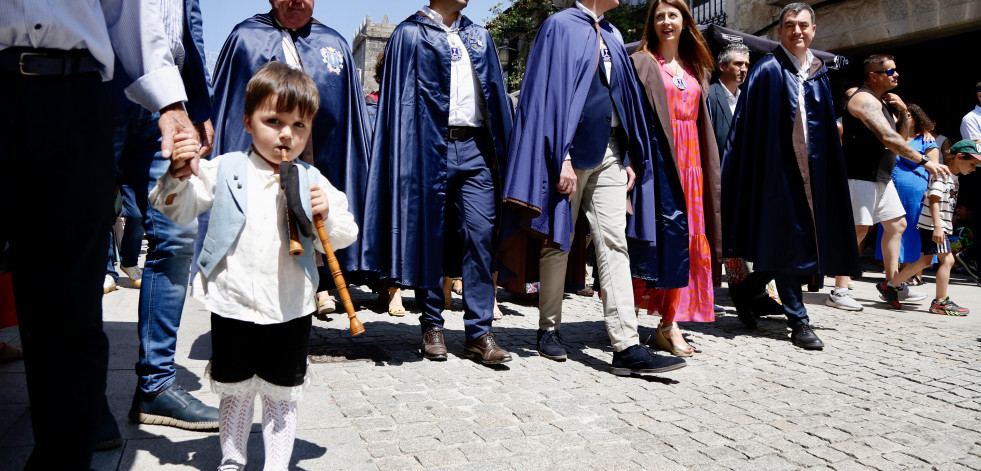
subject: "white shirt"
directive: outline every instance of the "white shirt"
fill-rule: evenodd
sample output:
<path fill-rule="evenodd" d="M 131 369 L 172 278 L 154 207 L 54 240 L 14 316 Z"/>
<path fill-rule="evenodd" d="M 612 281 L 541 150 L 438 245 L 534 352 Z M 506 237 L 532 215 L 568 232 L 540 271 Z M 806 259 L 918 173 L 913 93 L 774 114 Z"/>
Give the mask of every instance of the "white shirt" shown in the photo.
<path fill-rule="evenodd" d="M 118 57 L 128 75 L 136 80 L 125 89 L 128 98 L 154 112 L 170 104 L 188 101 L 178 68 L 175 64 L 164 27 L 158 0 L 3 0 L 0 4 L 0 50 L 12 47 L 48 48 L 66 50 L 87 49 L 103 67 L 101 73 L 104 80 L 111 80 L 114 72 L 114 57 Z"/>
<path fill-rule="evenodd" d="M 449 115 L 448 126 L 477 127 L 482 126 L 483 121 L 477 108 L 475 80 L 474 72 L 469 54 L 459 34 L 461 13 L 451 26 L 445 26 L 442 15 L 425 5 L 421 11 L 440 26 L 446 33 L 451 55 Z"/>
<path fill-rule="evenodd" d="M 315 295 L 317 284 L 307 278 L 303 270 L 288 253 L 289 239 L 286 228 L 286 199 L 280 188 L 280 177 L 264 159 L 250 151 L 248 157 L 246 220 L 241 232 L 224 258 L 216 264 L 210 281 L 198 271 L 192 287 L 192 296 L 201 301 L 207 309 L 223 317 L 261 324 L 283 323 L 316 311 Z M 178 224 L 186 225 L 203 212 L 211 208 L 214 201 L 218 167 L 224 155 L 209 161 L 201 160 L 198 174 L 182 182 L 166 173 L 149 194 L 149 201 L 157 209 Z M 350 211 L 345 194 L 334 188 L 322 175 L 317 185 L 326 192 L 330 207 L 325 225 L 332 247 L 336 250 L 349 246 L 357 239 L 358 228 Z M 314 247 L 320 251 L 321 244 L 314 230 Z M 176 194 L 170 205 L 165 204 L 170 194 Z"/>
<path fill-rule="evenodd" d="M 738 102 L 738 98 L 741 93 L 741 89 L 737 87 L 736 89 L 736 93 L 732 94 L 726 86 L 722 83 L 722 88 L 724 91 L 731 113 L 734 114 L 736 106 Z"/>
<path fill-rule="evenodd" d="M 603 70 L 607 79 L 607 83 L 611 83 L 610 79 L 612 72 L 612 59 L 608 48 L 600 33 L 599 37 L 600 47 L 600 56 L 603 61 Z M 592 18 L 597 23 L 604 18 L 605 15 L 597 17 L 595 13 L 578 1 L 574 4 L 578 8 Z M 620 120 L 615 105 L 612 110 L 611 127 L 615 127 L 620 126 Z"/>
<path fill-rule="evenodd" d="M 804 94 L 804 82 L 809 76 L 809 69 L 814 60 L 814 56 L 810 49 L 806 49 L 805 64 L 801 64 L 795 55 L 792 54 L 787 48 L 780 44 L 780 46 L 790 58 L 797 71 L 796 75 L 798 79 L 797 83 L 798 87 L 798 101 L 804 122 L 803 127 L 804 141 L 805 145 L 809 145 L 809 135 L 808 130 L 806 104 Z"/>
<path fill-rule="evenodd" d="M 962 119 L 960 129 L 961 139 L 981 139 L 981 105 L 978 105 L 970 112 L 965 115 Z"/>

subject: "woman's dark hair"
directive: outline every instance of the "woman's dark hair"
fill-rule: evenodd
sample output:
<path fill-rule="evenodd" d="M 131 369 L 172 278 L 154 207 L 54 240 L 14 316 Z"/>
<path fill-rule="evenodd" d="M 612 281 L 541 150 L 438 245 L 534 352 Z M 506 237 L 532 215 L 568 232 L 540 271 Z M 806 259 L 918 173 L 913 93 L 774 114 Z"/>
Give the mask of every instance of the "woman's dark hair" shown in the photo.
<path fill-rule="evenodd" d="M 921 107 L 915 104 L 911 104 L 907 107 L 914 121 L 914 133 L 918 135 L 928 132 L 932 132 L 935 127 L 935 122 L 930 119 L 929 117 Z"/>
<path fill-rule="evenodd" d="M 319 94 L 316 85 L 311 77 L 301 70 L 295 69 L 282 62 L 274 61 L 268 63 L 259 69 L 248 82 L 245 93 L 245 114 L 251 116 L 259 105 L 270 96 L 276 96 L 276 110 L 280 112 L 289 112 L 295 109 L 305 118 L 313 118 L 319 109 Z"/>
<path fill-rule="evenodd" d="M 689 67 L 699 80 L 705 79 L 715 68 L 714 60 L 704 37 L 699 30 L 687 5 L 684 0 L 653 0 L 650 4 L 643 35 L 638 46 L 638 50 L 653 52 L 657 50 L 659 41 L 656 32 L 655 10 L 659 4 L 664 3 L 679 10 L 682 14 L 683 22 L 678 51 L 679 56 L 685 66 Z"/>
<path fill-rule="evenodd" d="M 376 82 L 380 87 L 382 80 L 384 68 L 385 54 L 384 50 L 378 54 L 376 64 L 374 68 L 374 78 Z"/>

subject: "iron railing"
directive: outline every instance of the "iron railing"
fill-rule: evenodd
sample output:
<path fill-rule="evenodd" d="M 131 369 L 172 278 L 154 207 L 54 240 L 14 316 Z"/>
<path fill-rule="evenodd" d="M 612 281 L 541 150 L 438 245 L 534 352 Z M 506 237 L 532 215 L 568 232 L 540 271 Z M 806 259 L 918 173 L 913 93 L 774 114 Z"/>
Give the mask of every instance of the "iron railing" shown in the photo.
<path fill-rule="evenodd" d="M 726 22 L 727 18 L 725 0 L 692 0 L 691 5 L 692 14 L 697 24 L 701 25 L 714 24 L 721 26 L 726 26 Z"/>

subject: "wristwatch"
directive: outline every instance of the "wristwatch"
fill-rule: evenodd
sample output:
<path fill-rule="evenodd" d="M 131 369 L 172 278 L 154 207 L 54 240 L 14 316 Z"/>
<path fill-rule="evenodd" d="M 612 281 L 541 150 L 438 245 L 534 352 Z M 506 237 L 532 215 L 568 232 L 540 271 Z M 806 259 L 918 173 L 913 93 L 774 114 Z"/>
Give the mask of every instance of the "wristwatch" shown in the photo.
<path fill-rule="evenodd" d="M 926 155 L 921 153 L 921 160 L 919 161 L 919 165 L 923 166 L 931 161 L 930 160 Z"/>

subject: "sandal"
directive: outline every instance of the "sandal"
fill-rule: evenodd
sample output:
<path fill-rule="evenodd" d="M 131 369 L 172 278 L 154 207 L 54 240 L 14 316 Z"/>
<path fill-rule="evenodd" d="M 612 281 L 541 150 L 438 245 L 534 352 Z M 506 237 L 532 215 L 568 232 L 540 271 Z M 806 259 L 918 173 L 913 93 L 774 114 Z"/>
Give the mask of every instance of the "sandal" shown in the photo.
<path fill-rule="evenodd" d="M 0 342 L 0 362 L 6 362 L 18 360 L 22 359 L 24 356 L 22 347 L 10 344 L 4 342 Z"/>
<path fill-rule="evenodd" d="M 398 317 L 406 316 L 406 311 L 403 305 L 402 306 L 401 292 L 399 288 L 389 288 L 388 312 L 391 316 Z M 397 305 L 392 303 L 397 300 Z"/>
<path fill-rule="evenodd" d="M 920 276 L 913 276 L 909 281 L 908 283 L 912 286 L 921 286 L 927 284 Z"/>
<path fill-rule="evenodd" d="M 321 291 L 316 294 L 317 314 L 322 315 L 335 312 L 336 308 L 336 303 L 333 297 L 329 293 L 328 291 Z"/>
<path fill-rule="evenodd" d="M 686 348 L 674 345 L 666 337 L 665 333 L 676 328 L 676 325 L 673 323 L 666 326 L 661 326 L 657 327 L 655 335 L 655 343 L 658 348 L 668 352 L 677 357 L 691 357 L 695 351 L 690 345 Z"/>

